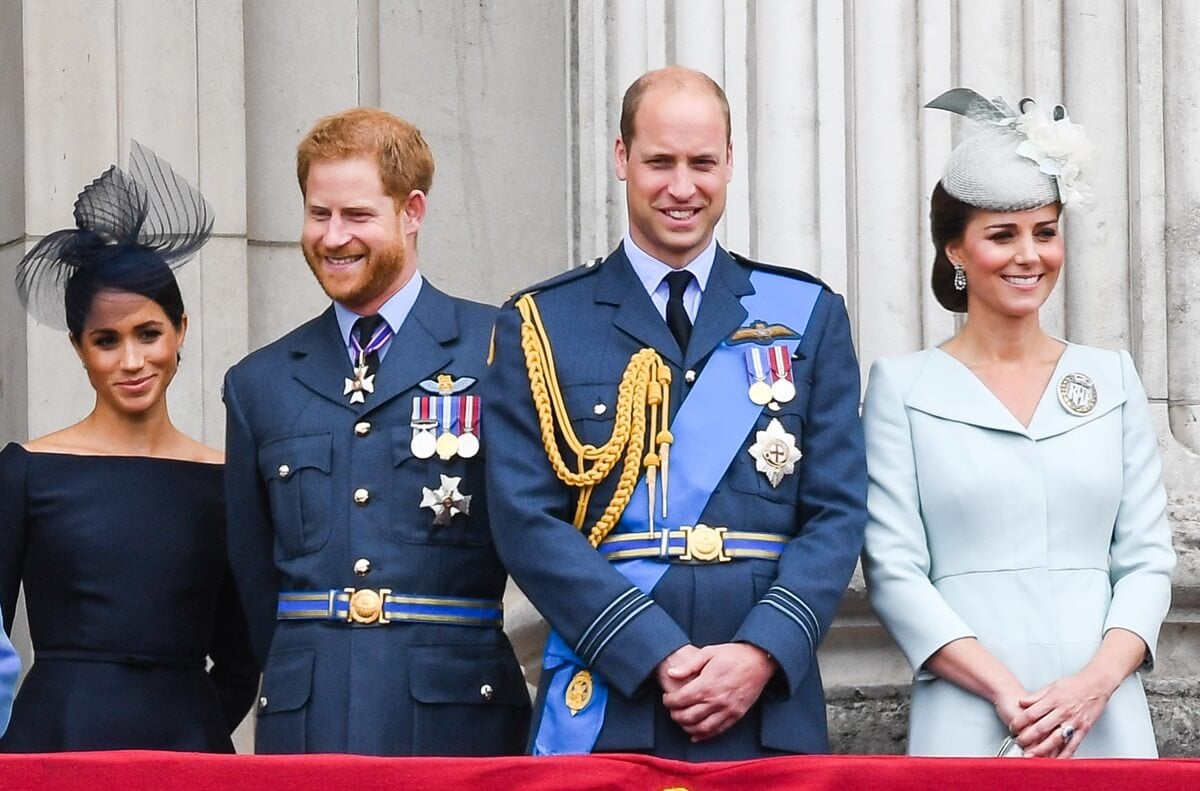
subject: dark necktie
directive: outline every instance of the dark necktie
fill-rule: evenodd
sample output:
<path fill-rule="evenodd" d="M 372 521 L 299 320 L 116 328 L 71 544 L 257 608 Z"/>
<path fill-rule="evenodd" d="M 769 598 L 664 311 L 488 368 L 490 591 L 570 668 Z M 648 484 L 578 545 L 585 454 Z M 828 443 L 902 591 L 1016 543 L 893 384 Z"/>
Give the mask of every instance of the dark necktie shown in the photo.
<path fill-rule="evenodd" d="M 688 270 L 670 272 L 664 279 L 668 286 L 669 293 L 666 309 L 666 322 L 681 350 L 686 353 L 692 329 L 692 324 L 684 305 L 683 298 L 685 291 L 694 277 Z"/>
<path fill-rule="evenodd" d="M 380 361 L 378 347 L 379 343 L 372 344 L 373 339 L 380 327 L 385 321 L 383 317 L 377 314 L 363 316 L 357 319 L 353 327 L 353 333 L 356 341 L 355 348 L 355 365 L 358 364 L 358 350 L 366 351 L 364 358 L 367 369 L 367 375 L 375 374 L 378 370 Z"/>

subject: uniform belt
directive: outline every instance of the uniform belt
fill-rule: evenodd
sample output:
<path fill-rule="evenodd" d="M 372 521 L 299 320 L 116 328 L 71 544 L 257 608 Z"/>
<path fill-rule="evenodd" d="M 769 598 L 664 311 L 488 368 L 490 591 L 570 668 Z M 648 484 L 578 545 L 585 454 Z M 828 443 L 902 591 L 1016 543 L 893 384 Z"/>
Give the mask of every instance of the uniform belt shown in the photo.
<path fill-rule="evenodd" d="M 281 620 L 324 620 L 354 624 L 387 624 L 395 622 L 428 623 L 484 627 L 503 627 L 503 602 L 492 600 L 425 595 L 397 594 L 386 588 L 374 589 L 347 588 L 307 592 L 283 592 L 278 597 L 277 618 Z"/>
<path fill-rule="evenodd" d="M 682 526 L 678 529 L 650 532 L 610 534 L 599 546 L 599 552 L 611 561 L 634 559 L 651 559 L 700 563 L 726 562 L 736 559 L 752 558 L 778 560 L 789 538 L 778 534 L 758 532 L 731 531 L 726 528 L 698 524 L 694 526 Z"/>

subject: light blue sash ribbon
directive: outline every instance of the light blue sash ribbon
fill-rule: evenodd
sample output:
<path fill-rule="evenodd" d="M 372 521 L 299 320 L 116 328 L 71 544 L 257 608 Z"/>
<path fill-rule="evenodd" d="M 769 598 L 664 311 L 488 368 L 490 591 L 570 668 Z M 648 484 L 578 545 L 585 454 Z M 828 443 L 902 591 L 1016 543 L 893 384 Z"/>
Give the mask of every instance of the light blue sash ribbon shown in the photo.
<path fill-rule="evenodd" d="M 656 529 L 696 524 L 710 498 L 764 408 L 748 399 L 743 348 L 724 342 L 714 351 L 671 425 L 674 441 L 671 448 L 668 523 L 655 522 Z M 586 666 L 554 630 L 549 633 L 544 653 L 542 678 L 550 680 L 532 754 L 537 755 L 575 754 L 590 753 L 602 728 L 608 692 L 604 678 L 593 672 L 591 701 L 573 717 L 565 704 L 565 691 L 576 672 Z M 756 269 L 749 278 L 756 291 L 740 300 L 749 318 L 784 323 L 804 334 L 822 288 L 819 284 Z M 647 596 L 669 568 L 669 563 L 650 559 L 617 561 L 612 564 Z M 616 527 L 614 532 L 644 532 L 650 530 L 648 491 L 642 478 Z M 793 355 L 801 338 L 781 341 Z"/>

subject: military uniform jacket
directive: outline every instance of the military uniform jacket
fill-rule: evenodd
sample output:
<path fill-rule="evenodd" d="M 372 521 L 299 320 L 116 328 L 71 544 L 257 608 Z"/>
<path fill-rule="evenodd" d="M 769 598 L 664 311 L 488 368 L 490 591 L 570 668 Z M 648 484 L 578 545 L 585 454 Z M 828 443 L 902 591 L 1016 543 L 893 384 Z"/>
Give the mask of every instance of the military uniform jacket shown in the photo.
<path fill-rule="evenodd" d="M 858 408 L 859 376 L 843 301 L 827 289 L 822 291 L 792 361 L 797 396 L 777 411 L 763 410 L 705 507 L 701 521 L 707 525 L 780 534 L 790 539 L 780 560 L 742 559 L 716 564 L 671 564 L 648 598 L 603 559 L 571 523 L 577 493 L 558 482 L 543 449 L 519 338 L 520 316 L 514 309 L 503 310 L 496 324 L 496 353 L 484 394 L 490 405 L 489 504 L 497 547 L 514 579 L 577 655 L 609 683 L 609 697 L 596 751 L 640 751 L 689 760 L 741 759 L 781 752 L 822 752 L 828 749 L 823 693 L 815 653 L 856 564 L 865 522 L 866 469 Z M 580 441 L 600 445 L 611 435 L 618 383 L 632 354 L 645 347 L 655 348 L 672 367 L 672 409 L 688 396 L 687 370 L 702 374 L 706 359 L 720 343 L 751 319 L 738 300 L 752 290 L 750 264 L 719 249 L 700 305 L 685 358 L 620 248 L 603 263 L 572 272 L 533 290 L 552 345 L 561 390 Z M 666 713 L 654 672 L 659 662 L 686 643 L 702 645 L 745 640 L 771 653 L 780 667 L 759 701 L 738 724 L 718 738 L 695 746 Z M 757 469 L 748 449 L 773 417 L 778 417 L 805 456 L 776 488 Z M 591 497 L 585 530 L 593 524 L 611 497 L 618 474 L 615 470 Z M 771 316 L 770 321 L 800 323 L 802 318 Z M 746 378 L 728 384 L 745 393 Z M 538 703 L 549 685 L 543 677 Z"/>
<path fill-rule="evenodd" d="M 415 458 L 410 450 L 413 397 L 430 394 L 418 384 L 441 373 L 478 379 L 483 375 L 494 309 L 444 295 L 425 281 L 410 313 L 392 340 L 364 404 L 351 405 L 342 385 L 354 373 L 332 309 L 248 357 L 228 372 L 223 395 L 228 409 L 226 478 L 230 558 L 264 672 L 258 711 L 256 747 L 259 752 L 339 752 L 373 754 L 505 754 L 522 749 L 528 720 L 528 694 L 511 646 L 500 628 L 420 623 L 359 624 L 313 620 L 275 621 L 279 592 L 386 587 L 397 593 L 500 600 L 507 580 L 488 530 L 482 466 L 487 444 L 474 459 Z M 456 514 L 447 525 L 433 526 L 434 511 L 420 507 L 423 487 L 437 488 L 443 475 L 460 477 L 460 492 L 474 496 L 468 514 Z"/>

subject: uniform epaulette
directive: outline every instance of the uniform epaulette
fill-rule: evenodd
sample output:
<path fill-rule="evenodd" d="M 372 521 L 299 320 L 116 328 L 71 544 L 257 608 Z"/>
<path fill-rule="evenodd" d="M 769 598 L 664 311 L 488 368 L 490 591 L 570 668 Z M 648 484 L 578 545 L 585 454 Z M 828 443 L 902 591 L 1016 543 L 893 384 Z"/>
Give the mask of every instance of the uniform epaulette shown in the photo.
<path fill-rule="evenodd" d="M 587 261 L 580 266 L 573 268 L 540 282 L 514 292 L 504 303 L 505 308 L 511 307 L 519 297 L 528 294 L 534 294 L 578 279 L 591 274 L 599 270 L 604 261 L 604 258 L 595 258 Z"/>
<path fill-rule="evenodd" d="M 832 292 L 830 286 L 819 278 L 805 271 L 787 267 L 755 261 L 735 252 L 727 251 L 732 258 L 739 263 L 752 268 L 768 271 L 793 277 L 819 285 L 826 291 Z"/>

